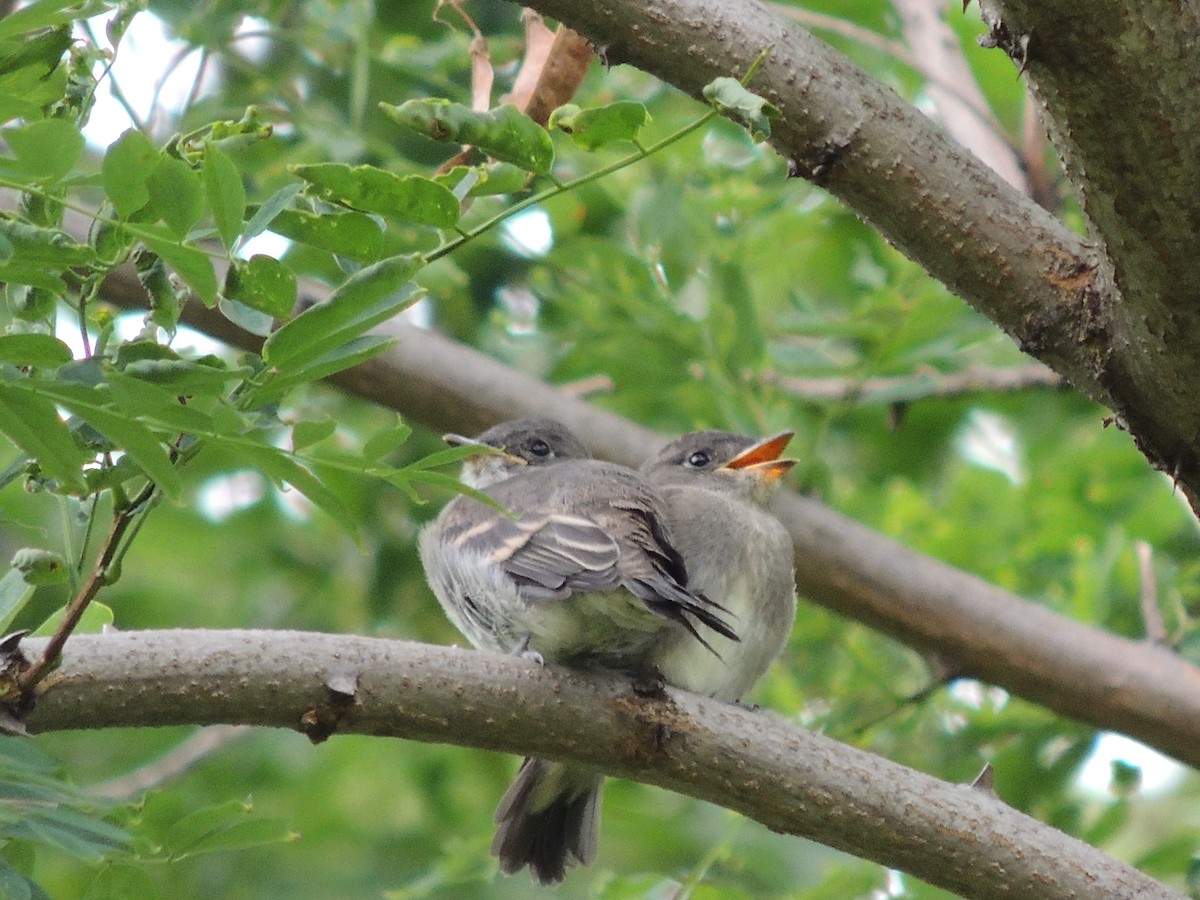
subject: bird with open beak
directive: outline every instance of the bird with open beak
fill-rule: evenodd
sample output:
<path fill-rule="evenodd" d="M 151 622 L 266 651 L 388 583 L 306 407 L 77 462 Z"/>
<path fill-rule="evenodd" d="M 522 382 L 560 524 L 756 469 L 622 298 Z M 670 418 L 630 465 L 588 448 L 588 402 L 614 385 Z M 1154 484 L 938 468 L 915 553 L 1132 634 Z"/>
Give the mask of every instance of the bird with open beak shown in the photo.
<path fill-rule="evenodd" d="M 688 587 L 688 574 L 664 519 L 664 504 L 656 489 L 631 468 L 580 457 L 587 453 L 569 431 L 548 420 L 523 420 L 498 426 L 473 441 L 500 451 L 475 454 L 464 463 L 463 480 L 486 492 L 511 515 L 464 495 L 456 498 L 419 535 L 418 547 L 428 581 L 450 619 L 477 648 L 534 654 L 549 663 L 627 673 L 643 684 L 662 679 L 675 683 L 659 662 L 662 650 L 691 642 L 703 653 L 713 654 L 712 641 L 735 646 L 738 640 L 719 606 Z M 603 774 L 595 769 L 528 758 L 497 809 L 497 833 L 492 849 L 506 873 L 528 866 L 542 884 L 561 881 L 570 862 L 590 863 L 596 855 Z"/>
<path fill-rule="evenodd" d="M 796 610 L 792 539 L 767 505 L 795 460 L 780 457 L 794 433 L 789 431 L 762 440 L 724 431 L 701 431 L 687 434 L 666 446 L 640 468 L 642 476 L 658 489 L 663 501 L 663 513 L 689 574 L 688 586 L 722 607 L 738 636 L 737 642 L 714 636 L 711 652 L 701 652 L 677 638 L 659 652 L 658 665 L 668 683 L 725 701 L 737 701 L 760 679 L 788 640 Z"/>

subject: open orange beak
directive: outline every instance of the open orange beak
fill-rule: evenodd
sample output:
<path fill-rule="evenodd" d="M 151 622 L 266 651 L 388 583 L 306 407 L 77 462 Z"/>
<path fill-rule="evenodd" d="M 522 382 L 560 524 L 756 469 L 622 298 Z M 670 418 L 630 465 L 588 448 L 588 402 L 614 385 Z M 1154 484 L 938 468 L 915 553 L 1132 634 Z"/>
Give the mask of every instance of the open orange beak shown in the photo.
<path fill-rule="evenodd" d="M 776 482 L 798 462 L 793 459 L 781 459 L 780 455 L 794 436 L 794 431 L 786 431 L 777 435 L 761 440 L 740 453 L 721 467 L 722 469 L 743 470 L 769 484 Z"/>

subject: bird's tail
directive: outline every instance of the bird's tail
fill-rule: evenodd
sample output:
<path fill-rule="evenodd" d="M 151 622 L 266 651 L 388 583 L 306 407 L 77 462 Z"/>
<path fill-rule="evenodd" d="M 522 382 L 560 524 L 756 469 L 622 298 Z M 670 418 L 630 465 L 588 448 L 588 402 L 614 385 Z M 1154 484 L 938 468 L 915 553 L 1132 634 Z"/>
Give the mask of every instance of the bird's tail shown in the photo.
<path fill-rule="evenodd" d="M 498 828 L 490 851 L 498 857 L 501 870 L 508 875 L 528 865 L 534 878 L 542 884 L 554 884 L 564 880 L 566 867 L 574 861 L 587 865 L 595 860 L 598 838 L 603 776 L 593 770 L 527 758 L 498 806 L 495 816 Z"/>

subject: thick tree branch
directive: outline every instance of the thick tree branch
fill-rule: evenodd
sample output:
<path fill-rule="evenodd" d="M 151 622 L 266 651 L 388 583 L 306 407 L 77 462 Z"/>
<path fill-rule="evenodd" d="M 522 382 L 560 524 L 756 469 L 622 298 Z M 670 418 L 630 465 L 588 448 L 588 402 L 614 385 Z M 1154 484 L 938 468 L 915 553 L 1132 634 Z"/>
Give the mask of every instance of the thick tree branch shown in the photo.
<path fill-rule="evenodd" d="M 1013 56 L 1043 108 L 1043 118 L 1105 253 L 1104 271 L 1119 293 L 1097 295 L 1096 317 L 1108 331 L 1104 353 L 1096 359 L 1096 377 L 1117 402 L 1113 407 L 1149 458 L 1163 470 L 1176 476 L 1196 509 L 1200 467 L 1200 370 L 1196 360 L 1200 340 L 1200 256 L 1194 249 L 1200 228 L 1200 107 L 1197 103 L 1199 10 L 1195 4 L 1114 0 L 1089 5 L 1086 15 L 1062 5 L 1020 0 L 981 0 L 980 9 L 998 45 Z"/>
<path fill-rule="evenodd" d="M 1200 672 L 1167 647 L 1121 638 L 1063 616 L 906 547 L 810 499 L 784 492 L 775 506 L 794 540 L 797 582 L 801 595 L 867 624 L 918 649 L 948 659 L 957 675 L 980 678 L 1080 721 L 1129 734 L 1185 762 L 1200 767 Z M 665 437 L 567 394 L 436 333 L 392 321 L 379 330 L 397 339 L 395 348 L 367 363 L 332 379 L 349 392 L 388 407 L 434 430 L 473 433 L 507 418 L 538 414 L 557 418 L 579 433 L 597 456 L 635 466 L 663 445 Z M 184 307 L 185 322 L 236 346 L 254 350 L 262 340 L 239 330 L 216 311 L 191 302 Z M 104 297 L 122 306 L 138 307 L 145 294 L 133 273 L 123 268 L 104 284 Z M 318 288 L 308 284 L 311 299 L 319 299 Z"/>
<path fill-rule="evenodd" d="M 783 111 L 771 141 L 798 174 L 829 190 L 948 288 L 1003 328 L 1026 351 L 1064 375 L 1077 389 L 1114 411 L 1152 464 L 1175 475 L 1194 509 L 1200 509 L 1200 377 L 1195 349 L 1200 343 L 1200 314 L 1193 303 L 1200 290 L 1200 263 L 1189 248 L 1200 226 L 1200 194 L 1195 190 L 1200 128 L 1170 126 L 1194 102 L 1194 11 L 1160 32 L 1155 22 L 1172 16 L 1175 4 L 1154 4 L 1155 13 L 1143 16 L 1140 6 L 1112 2 L 1085 15 L 1024 0 L 988 6 L 1006 11 L 995 42 L 1023 59 L 1023 48 L 1032 47 L 1030 62 L 1056 72 L 1061 101 L 1046 103 L 1051 115 L 1063 110 L 1062 132 L 1086 126 L 1098 146 L 1115 145 L 1100 159 L 1079 153 L 1089 172 L 1094 162 L 1109 170 L 1087 199 L 1094 223 L 1116 265 L 985 166 L 917 110 L 803 29 L 789 25 L 755 0 L 527 0 L 536 10 L 562 20 L 601 47 L 609 64 L 630 63 L 697 97 L 714 77 L 745 73 L 765 47 L 772 52 L 750 86 Z M 1123 180 L 1136 172 L 1146 191 L 1131 198 Z M 1127 307 L 1113 281 L 1124 290 L 1136 289 L 1144 302 Z M 1114 119 L 1124 119 L 1118 140 L 1109 142 L 1107 129 Z M 1083 94 L 1093 81 L 1104 86 L 1093 103 Z M 1144 116 L 1154 127 L 1150 142 L 1138 124 Z M 1153 157 L 1139 155 L 1146 143 L 1157 145 Z M 1142 67 L 1120 68 L 1132 56 Z M 1128 114 L 1111 114 L 1116 103 Z"/>
<path fill-rule="evenodd" d="M 33 731 L 105 727 L 230 723 L 295 728 L 319 740 L 339 731 L 402 737 L 576 761 L 735 809 L 777 831 L 803 836 L 910 873 L 969 897 L 1110 898 L 1176 898 L 1181 896 L 1115 859 L 1017 811 L 983 789 L 951 784 L 784 723 L 772 715 L 671 690 L 661 698 L 638 696 L 621 678 L 542 669 L 516 657 L 368 638 L 271 631 L 162 631 L 73 637 L 68 643 L 62 667 L 44 681 L 28 724 Z"/>

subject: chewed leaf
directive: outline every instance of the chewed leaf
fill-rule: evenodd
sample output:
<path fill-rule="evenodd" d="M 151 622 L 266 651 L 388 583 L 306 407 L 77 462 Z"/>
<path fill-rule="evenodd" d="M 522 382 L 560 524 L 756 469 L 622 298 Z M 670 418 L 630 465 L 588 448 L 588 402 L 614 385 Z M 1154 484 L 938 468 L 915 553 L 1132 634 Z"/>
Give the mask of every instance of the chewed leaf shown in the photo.
<path fill-rule="evenodd" d="M 492 158 L 511 163 L 525 170 L 544 175 L 549 174 L 554 160 L 553 144 L 546 130 L 512 106 L 505 105 L 486 112 L 477 112 L 463 105 L 439 99 L 416 99 L 398 106 L 380 104 L 382 111 L 398 123 L 440 141 L 473 145 Z"/>
<path fill-rule="evenodd" d="M 416 175 L 401 176 L 369 165 L 353 166 L 336 163 L 293 166 L 291 170 L 310 184 L 322 198 L 365 212 L 372 212 L 439 228 L 451 228 L 457 223 L 460 213 L 459 201 L 447 187 L 435 181 Z"/>
<path fill-rule="evenodd" d="M 719 77 L 702 89 L 704 96 L 716 109 L 739 120 L 750 132 L 755 141 L 761 141 L 770 137 L 771 130 L 770 121 L 781 116 L 780 110 L 765 99 L 751 92 L 735 79 L 728 77 Z"/>
<path fill-rule="evenodd" d="M 619 101 L 602 107 L 583 109 L 571 104 L 560 107 L 550 115 L 549 128 L 558 128 L 571 135 L 576 144 L 588 150 L 593 150 L 617 141 L 634 141 L 640 131 L 651 119 L 644 104 L 632 101 Z"/>

